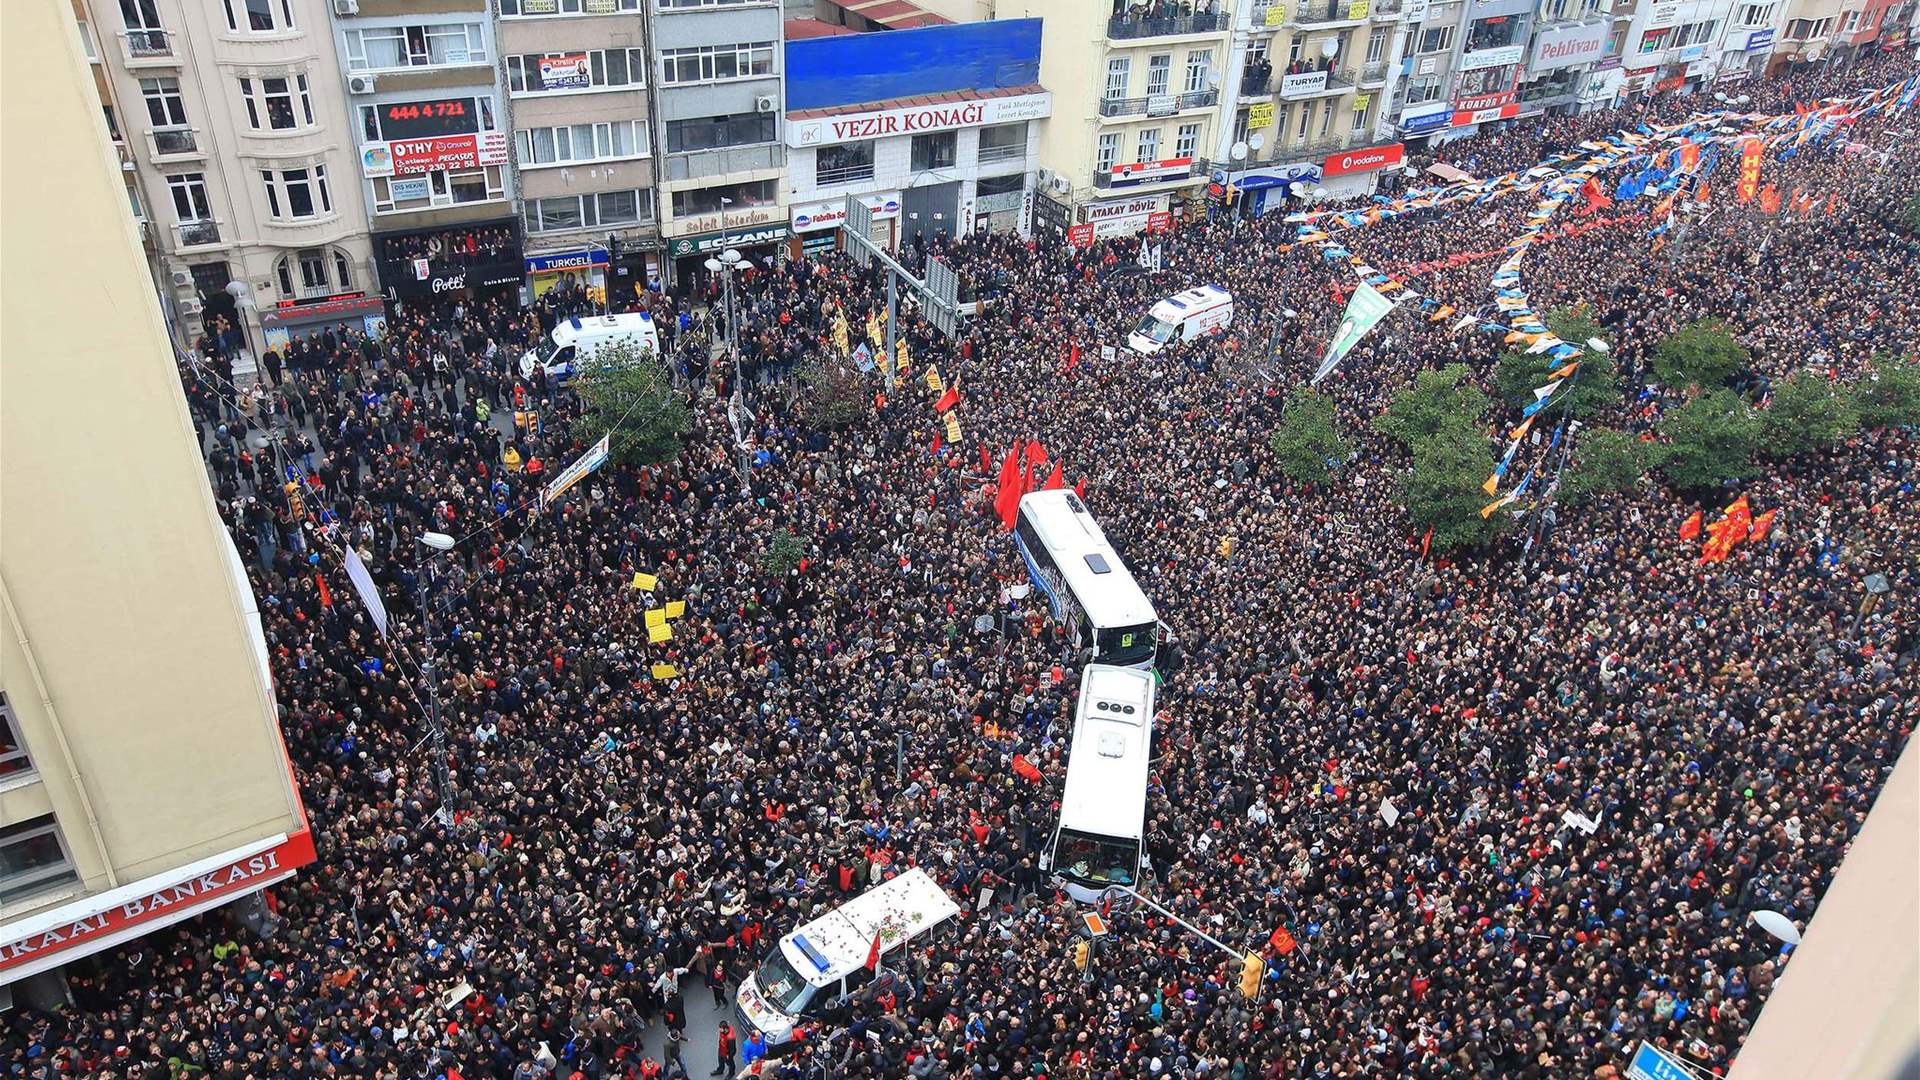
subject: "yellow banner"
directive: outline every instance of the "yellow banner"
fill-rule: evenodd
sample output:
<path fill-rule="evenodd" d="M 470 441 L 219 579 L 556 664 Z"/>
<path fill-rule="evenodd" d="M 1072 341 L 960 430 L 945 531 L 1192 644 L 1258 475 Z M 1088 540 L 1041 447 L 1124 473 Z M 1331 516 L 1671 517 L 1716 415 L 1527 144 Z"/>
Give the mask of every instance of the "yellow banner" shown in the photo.
<path fill-rule="evenodd" d="M 659 625 L 650 627 L 648 633 L 650 643 L 660 643 L 672 639 L 672 629 L 670 625 L 663 623 Z"/>
<path fill-rule="evenodd" d="M 645 625 L 649 628 L 659 627 L 665 624 L 667 616 L 663 609 L 649 609 L 644 614 Z"/>
<path fill-rule="evenodd" d="M 675 619 L 683 616 L 685 609 L 685 602 L 681 600 L 675 600 L 667 603 L 664 609 L 665 619 Z"/>
<path fill-rule="evenodd" d="M 631 587 L 638 590 L 651 591 L 656 587 L 657 580 L 654 575 L 637 572 L 632 577 Z"/>
<path fill-rule="evenodd" d="M 1248 130 L 1253 131 L 1261 130 L 1272 125 L 1275 117 L 1276 107 L 1272 102 L 1262 102 L 1250 106 L 1248 113 Z"/>
<path fill-rule="evenodd" d="M 651 669 L 651 676 L 656 679 L 669 679 L 677 677 L 679 673 L 676 667 L 670 664 L 652 664 Z"/>
<path fill-rule="evenodd" d="M 926 370 L 925 381 L 928 389 L 931 393 L 938 394 L 944 393 L 945 385 L 936 367 L 931 366 Z"/>
<path fill-rule="evenodd" d="M 1352 108 L 1355 113 L 1359 113 L 1365 110 L 1370 106 L 1372 94 L 1358 94 L 1354 96 Z"/>
<path fill-rule="evenodd" d="M 962 432 L 956 413 L 950 412 L 944 416 L 947 442 L 951 444 L 959 444 L 962 440 Z"/>
<path fill-rule="evenodd" d="M 1351 20 L 1366 19 L 1369 13 L 1369 0 L 1350 0 L 1347 12 L 1347 18 Z"/>
<path fill-rule="evenodd" d="M 1264 20 L 1264 27 L 1278 27 L 1284 24 L 1286 16 L 1286 7 L 1284 3 L 1276 0 L 1266 9 Z"/>

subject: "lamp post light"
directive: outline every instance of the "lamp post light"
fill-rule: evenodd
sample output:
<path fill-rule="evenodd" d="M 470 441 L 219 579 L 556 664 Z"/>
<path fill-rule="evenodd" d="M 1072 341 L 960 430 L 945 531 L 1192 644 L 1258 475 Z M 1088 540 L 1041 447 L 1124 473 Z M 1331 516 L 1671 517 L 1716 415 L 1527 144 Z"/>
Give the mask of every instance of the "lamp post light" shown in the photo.
<path fill-rule="evenodd" d="M 744 404 L 742 371 L 738 339 L 737 310 L 734 292 L 734 276 L 743 260 L 741 253 L 734 248 L 726 248 L 715 257 L 705 260 L 706 269 L 722 277 L 726 346 L 732 358 L 734 380 L 727 411 L 741 456 L 740 475 L 744 490 L 751 497 L 750 473 L 751 453 L 745 434 L 750 415 Z"/>
<path fill-rule="evenodd" d="M 453 791 L 437 693 L 437 677 L 434 658 L 430 608 L 428 603 L 427 570 L 433 556 L 424 556 L 416 561 L 416 579 L 419 612 L 422 622 L 423 659 L 421 667 L 421 676 L 428 693 L 427 712 L 428 734 L 432 744 L 433 763 L 440 805 L 437 816 L 443 825 L 451 825 L 452 817 L 450 802 Z M 452 550 L 458 542 L 452 535 L 428 530 L 417 537 L 419 543 L 437 555 Z"/>

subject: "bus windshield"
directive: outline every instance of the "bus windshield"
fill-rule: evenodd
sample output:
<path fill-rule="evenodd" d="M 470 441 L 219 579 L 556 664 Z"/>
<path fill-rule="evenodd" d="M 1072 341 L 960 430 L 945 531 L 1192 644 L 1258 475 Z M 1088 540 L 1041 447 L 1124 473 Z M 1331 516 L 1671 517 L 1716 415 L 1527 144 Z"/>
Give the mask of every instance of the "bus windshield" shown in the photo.
<path fill-rule="evenodd" d="M 1062 829 L 1057 842 L 1052 865 L 1059 872 L 1081 881 L 1103 885 L 1132 885 L 1139 861 L 1139 847 L 1137 842 L 1115 837 L 1098 836 Z"/>
<path fill-rule="evenodd" d="M 1128 666 L 1144 662 L 1152 658 L 1155 652 L 1155 625 L 1150 623 L 1131 627 L 1099 629 L 1096 641 L 1096 662 L 1120 666 Z"/>
<path fill-rule="evenodd" d="M 790 1016 L 798 1016 L 806 1006 L 814 988 L 801 977 L 785 957 L 784 949 L 777 947 L 757 971 L 755 978 L 762 994 L 770 1006 Z"/>
<path fill-rule="evenodd" d="M 1171 340 L 1176 330 L 1175 325 L 1159 319 L 1151 315 L 1146 315 L 1136 327 L 1134 333 L 1151 340 L 1157 344 L 1164 344 Z"/>

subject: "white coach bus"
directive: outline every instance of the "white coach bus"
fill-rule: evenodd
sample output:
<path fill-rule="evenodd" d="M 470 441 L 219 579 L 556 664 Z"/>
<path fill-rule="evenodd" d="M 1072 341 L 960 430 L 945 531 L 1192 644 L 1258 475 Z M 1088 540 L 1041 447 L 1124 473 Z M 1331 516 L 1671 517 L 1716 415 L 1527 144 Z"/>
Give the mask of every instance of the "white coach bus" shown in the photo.
<path fill-rule="evenodd" d="M 1142 862 L 1155 692 L 1155 676 L 1139 669 L 1093 664 L 1084 668 L 1073 729 L 1066 781 L 1060 804 L 1060 820 L 1043 859 L 1042 869 L 1051 873 L 1053 881 L 1080 902 L 1094 903 L 1123 887 L 1136 887 Z"/>
<path fill-rule="evenodd" d="M 1152 604 L 1108 542 L 1096 520 L 1073 490 L 1055 489 L 1032 492 L 1021 498 L 1014 536 L 1034 584 L 1048 597 L 1054 617 L 1067 626 L 1076 651 L 1093 663 L 1149 668 L 1155 661 L 1157 618 Z"/>

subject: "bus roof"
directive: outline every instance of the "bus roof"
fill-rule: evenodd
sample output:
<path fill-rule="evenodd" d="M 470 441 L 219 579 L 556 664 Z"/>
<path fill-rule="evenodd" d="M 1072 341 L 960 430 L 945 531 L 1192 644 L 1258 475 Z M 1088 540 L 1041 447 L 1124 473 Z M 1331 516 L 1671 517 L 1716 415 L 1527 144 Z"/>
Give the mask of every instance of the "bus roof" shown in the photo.
<path fill-rule="evenodd" d="M 1091 664 L 1083 670 L 1059 823 L 1065 829 L 1098 835 L 1138 839 L 1143 832 L 1150 763 L 1149 756 L 1155 692 L 1154 675 L 1140 669 Z"/>
<path fill-rule="evenodd" d="M 883 949 L 889 950 L 956 915 L 960 908 L 922 868 L 912 868 L 852 899 L 827 914 L 793 930 L 781 939 L 781 946 L 794 970 L 815 986 L 824 986 L 865 965 L 876 931 L 884 928 Z"/>
<path fill-rule="evenodd" d="M 1064 488 L 1032 492 L 1021 498 L 1020 511 L 1049 550 L 1090 622 L 1098 628 L 1141 626 L 1156 622 L 1156 614 L 1150 601 L 1107 540 L 1098 523 L 1073 491 Z"/>

